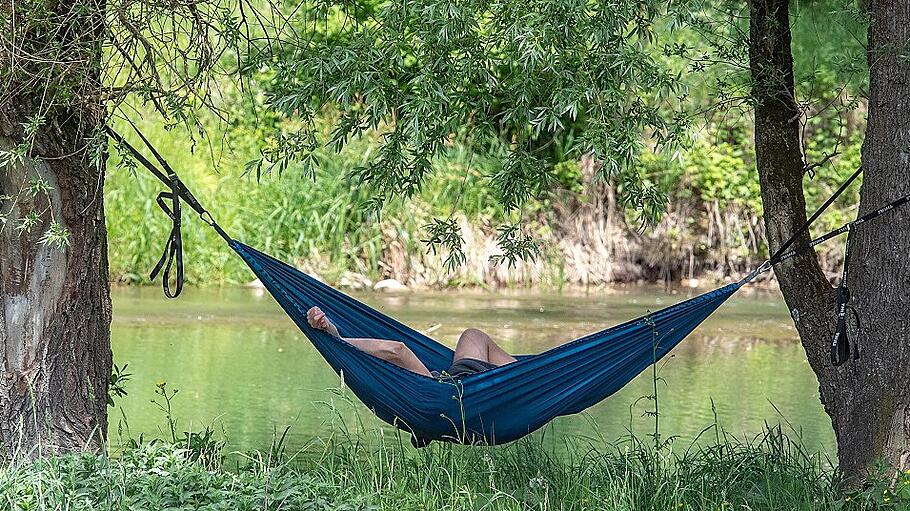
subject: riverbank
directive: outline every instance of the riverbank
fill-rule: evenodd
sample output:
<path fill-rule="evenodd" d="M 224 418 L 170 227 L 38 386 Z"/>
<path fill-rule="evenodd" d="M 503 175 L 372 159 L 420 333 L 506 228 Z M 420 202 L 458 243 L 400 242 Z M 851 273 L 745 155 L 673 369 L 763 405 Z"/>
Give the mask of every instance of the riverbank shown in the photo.
<path fill-rule="evenodd" d="M 557 163 L 548 192 L 530 198 L 518 212 L 505 212 L 488 180 L 502 163 L 494 157 L 473 152 L 467 147 L 454 145 L 418 193 L 407 199 L 389 199 L 379 216 L 366 212 L 370 192 L 350 182 L 351 171 L 372 158 L 376 141 L 365 139 L 352 142 L 339 155 L 327 149 L 318 154 L 319 165 L 312 180 L 291 167 L 283 173 L 257 177 L 243 174 L 244 165 L 258 155 L 258 142 L 263 135 L 253 127 L 236 128 L 222 135 L 228 147 L 212 148 L 188 139 L 181 131 L 165 131 L 152 120 L 140 123 L 143 130 L 176 167 L 183 179 L 231 236 L 314 274 L 333 285 L 393 279 L 412 289 L 465 288 L 559 288 L 642 282 L 705 287 L 741 278 L 767 258 L 760 197 L 749 148 L 751 135 L 747 128 L 725 137 L 723 143 L 706 137 L 672 159 L 651 153 L 642 156 L 640 173 L 668 199 L 668 209 L 655 225 L 644 225 L 634 205 L 621 204 L 621 184 L 606 184 L 592 159 Z M 127 284 L 148 283 L 147 272 L 156 264 L 171 225 L 154 201 L 162 185 L 141 170 L 122 167 L 114 156 L 105 186 L 111 281 Z M 187 212 L 183 226 L 188 284 L 249 283 L 250 272 L 213 230 Z M 859 161 L 859 139 L 848 133 L 839 159 L 806 178 L 808 209 L 816 207 L 851 173 Z M 512 264 L 490 261 L 502 252 L 498 245 L 499 227 L 517 224 L 541 247 L 537 258 Z M 447 249 L 433 250 L 424 242 L 429 236 L 426 226 L 438 218 L 454 221 L 465 260 L 452 272 L 446 268 Z M 858 194 L 855 186 L 816 225 L 816 234 L 853 218 Z M 822 266 L 835 279 L 842 259 L 842 244 L 833 241 L 817 248 Z"/>
<path fill-rule="evenodd" d="M 269 451 L 248 453 L 225 460 L 225 453 L 210 441 L 198 436 L 191 442 L 136 442 L 110 455 L 82 453 L 31 460 L 23 458 L 0 465 L 0 502 L 8 510 L 94 510 L 98 509 L 245 510 L 591 510 L 828 510 L 907 509 L 910 495 L 910 475 L 899 476 L 893 487 L 878 478 L 864 491 L 846 492 L 823 458 L 807 452 L 776 429 L 748 440 L 732 439 L 714 426 L 704 430 L 711 442 L 671 452 L 634 439 L 613 446 L 581 438 L 567 440 L 566 449 L 549 449 L 533 438 L 502 447 L 470 447 L 434 444 L 420 451 L 407 447 L 407 439 L 389 435 L 373 443 L 342 435 L 316 440 L 300 452 L 288 452 L 279 439 Z"/>

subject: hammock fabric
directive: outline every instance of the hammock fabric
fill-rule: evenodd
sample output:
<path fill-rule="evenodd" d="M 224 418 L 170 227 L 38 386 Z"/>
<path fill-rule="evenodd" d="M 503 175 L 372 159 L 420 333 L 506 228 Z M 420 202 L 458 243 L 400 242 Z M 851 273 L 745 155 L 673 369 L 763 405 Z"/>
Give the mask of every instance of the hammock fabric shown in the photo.
<path fill-rule="evenodd" d="M 332 320 L 343 337 L 363 337 L 398 340 L 406 344 L 430 370 L 443 371 L 452 364 L 453 350 L 349 296 L 326 285 L 282 262 L 239 242 L 232 241 L 231 246 L 246 262 L 285 311 L 359 399 L 384 421 L 412 434 L 412 442 L 419 447 L 433 440 L 493 444 L 509 442 L 538 429 L 556 417 L 580 412 L 616 392 L 656 360 L 664 356 L 733 294 L 742 284 L 732 284 L 603 331 L 595 333 L 536 355 L 518 356 L 518 361 L 498 368 L 457 379 L 422 376 L 370 355 L 343 341 L 309 326 L 305 313 L 310 307 L 319 306 Z"/>
<path fill-rule="evenodd" d="M 444 372 L 453 362 L 453 350 L 276 259 L 228 237 L 139 130 L 132 126 L 162 167 L 160 170 L 116 132 L 107 127 L 107 133 L 170 189 L 159 194 L 157 202 L 174 223 L 164 253 L 152 273 L 152 279 L 163 269 L 163 286 L 166 297 L 176 297 L 182 288 L 183 272 L 180 201 L 184 201 L 236 251 L 255 273 L 285 311 L 354 393 L 381 419 L 411 434 L 414 446 L 422 446 L 434 440 L 468 443 L 500 444 L 516 440 L 542 427 L 555 417 L 578 413 L 612 395 L 654 362 L 661 359 L 742 286 L 780 262 L 910 202 L 910 193 L 837 229 L 831 231 L 795 249 L 790 248 L 862 171 L 861 166 L 766 262 L 742 280 L 625 323 L 586 336 L 537 355 L 519 355 L 516 362 L 487 371 L 455 379 L 422 376 L 367 354 L 346 342 L 309 326 L 305 316 L 308 309 L 318 305 L 332 320 L 343 337 L 389 339 L 404 342 L 431 371 Z M 831 347 L 831 362 L 837 366 L 860 353 L 847 340 L 846 315 L 849 299 L 846 266 L 836 302 L 838 322 Z M 176 268 L 174 293 L 169 287 L 171 267 Z"/>

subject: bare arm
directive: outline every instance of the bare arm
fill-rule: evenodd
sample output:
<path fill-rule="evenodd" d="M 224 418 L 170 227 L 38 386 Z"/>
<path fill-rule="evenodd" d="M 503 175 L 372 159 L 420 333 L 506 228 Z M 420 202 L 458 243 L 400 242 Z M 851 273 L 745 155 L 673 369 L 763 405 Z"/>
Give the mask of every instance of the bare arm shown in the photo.
<path fill-rule="evenodd" d="M 367 338 L 342 338 L 337 329 L 328 319 L 323 311 L 316 306 L 307 311 L 308 323 L 314 328 L 323 330 L 334 336 L 347 342 L 364 352 L 375 357 L 385 360 L 410 371 L 426 376 L 431 376 L 430 372 L 414 353 L 403 342 L 390 340 Z"/>
<path fill-rule="evenodd" d="M 426 367 L 413 352 L 403 342 L 390 340 L 363 338 L 341 338 L 360 350 L 378 358 L 385 360 L 410 371 L 426 376 L 431 376 L 431 372 Z"/>

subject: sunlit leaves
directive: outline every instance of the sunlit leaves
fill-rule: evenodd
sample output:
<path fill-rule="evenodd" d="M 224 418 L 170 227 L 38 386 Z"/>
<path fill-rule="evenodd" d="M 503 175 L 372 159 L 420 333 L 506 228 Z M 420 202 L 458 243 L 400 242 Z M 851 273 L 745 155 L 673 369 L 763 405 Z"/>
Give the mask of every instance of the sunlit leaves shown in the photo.
<path fill-rule="evenodd" d="M 316 152 L 318 147 L 315 135 L 312 131 L 304 130 L 299 130 L 294 132 L 280 132 L 268 141 L 268 145 L 260 150 L 261 157 L 247 162 L 243 174 L 255 174 L 257 180 L 261 179 L 263 173 L 275 170 L 280 173 L 284 172 L 291 162 L 297 163 L 299 168 L 306 177 L 315 178 L 315 168 L 318 163 Z"/>
<path fill-rule="evenodd" d="M 57 222 L 52 222 L 48 229 L 47 229 L 39 240 L 39 243 L 53 247 L 57 249 L 65 249 L 69 244 L 69 238 L 70 234 L 68 229 L 64 226 Z"/>
<path fill-rule="evenodd" d="M 69 232 L 67 228 L 54 219 L 51 203 L 51 198 L 54 188 L 48 180 L 39 176 L 25 181 L 14 194 L 0 194 L 0 231 L 7 229 L 12 229 L 18 237 L 28 237 L 39 228 L 44 228 L 36 242 L 58 249 L 63 249 L 69 245 Z M 38 160 L 32 161 L 24 156 L 19 164 L 29 163 L 37 166 Z"/>
<path fill-rule="evenodd" d="M 115 149 L 119 158 L 118 167 L 126 171 L 130 174 L 135 177 L 138 169 L 138 163 L 128 148 L 119 141 L 115 141 L 114 146 Z"/>
<path fill-rule="evenodd" d="M 43 116 L 35 114 L 26 118 L 26 122 L 22 125 L 25 138 L 30 138 L 34 137 L 40 127 L 44 125 L 45 121 Z"/>
<path fill-rule="evenodd" d="M 433 223 L 423 226 L 429 236 L 427 239 L 422 240 L 428 247 L 427 251 L 436 254 L 438 250 L 447 252 L 444 262 L 444 267 L 449 271 L 453 271 L 465 263 L 466 258 L 463 248 L 463 241 L 461 235 L 461 230 L 455 219 L 451 218 L 447 219 L 434 219 Z"/>
<path fill-rule="evenodd" d="M 30 147 L 30 143 L 22 143 L 8 150 L 0 150 L 0 168 L 10 166 L 23 164 L 26 160 Z"/>
<path fill-rule="evenodd" d="M 490 257 L 493 264 L 507 263 L 510 268 L 516 265 L 519 261 L 532 259 L 538 256 L 541 250 L 540 241 L 529 234 L 523 233 L 519 225 L 510 224 L 500 226 L 497 231 L 497 243 L 504 253 Z"/>
<path fill-rule="evenodd" d="M 33 228 L 40 223 L 41 219 L 40 215 L 35 211 L 29 211 L 26 215 L 19 219 L 16 225 L 16 231 L 21 233 L 28 232 Z"/>
<path fill-rule="evenodd" d="M 267 71 L 267 103 L 280 117 L 261 159 L 252 165 L 258 171 L 286 161 L 277 155 L 265 156 L 268 148 L 318 129 L 313 116 L 330 109 L 334 125 L 321 143 L 339 150 L 354 138 L 381 133 L 381 146 L 366 164 L 351 170 L 350 182 L 373 191 L 375 209 L 391 198 L 412 196 L 433 171 L 432 161 L 444 155 L 454 141 L 471 144 L 473 150 L 502 156 L 501 168 L 487 176 L 505 210 L 518 212 L 528 199 L 545 195 L 552 187 L 557 146 L 559 158 L 577 158 L 589 152 L 602 161 L 606 179 L 629 182 L 620 188 L 625 204 L 642 208 L 642 218 L 652 221 L 658 219 L 666 201 L 638 180 L 635 163 L 641 151 L 673 147 L 683 136 L 681 117 L 672 107 L 679 94 L 676 77 L 655 58 L 660 53 L 652 46 L 652 23 L 665 4 L 656 0 L 590 2 L 581 0 L 416 0 L 404 2 L 380 1 L 365 6 L 327 0 L 298 11 L 294 23 L 297 38 L 263 56 L 261 64 Z M 434 224 L 430 238 L 435 244 L 459 241 L 448 220 Z M 510 235 L 501 237 L 502 249 L 529 252 Z"/>
<path fill-rule="evenodd" d="M 510 153 L 498 172 L 491 177 L 491 181 L 497 188 L 498 196 L 507 212 L 520 207 L 527 199 L 540 196 L 549 189 L 554 177 L 551 164 L 533 155 L 517 151 Z"/>
<path fill-rule="evenodd" d="M 28 181 L 22 190 L 27 196 L 34 197 L 39 195 L 46 194 L 52 190 L 49 182 L 42 178 L 36 178 Z"/>

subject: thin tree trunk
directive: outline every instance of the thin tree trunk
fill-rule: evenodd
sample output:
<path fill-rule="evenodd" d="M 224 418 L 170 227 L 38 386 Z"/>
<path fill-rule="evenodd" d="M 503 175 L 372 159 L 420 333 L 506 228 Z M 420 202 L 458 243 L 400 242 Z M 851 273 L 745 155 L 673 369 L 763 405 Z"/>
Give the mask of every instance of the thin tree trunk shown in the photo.
<path fill-rule="evenodd" d="M 884 457 L 894 468 L 906 462 L 908 420 L 908 349 L 907 312 L 910 301 L 910 263 L 906 257 L 910 241 L 906 211 L 860 227 L 852 250 L 850 287 L 862 322 L 861 359 L 836 368 L 829 363 L 829 345 L 834 323 L 834 291 L 825 278 L 812 251 L 779 265 L 775 270 L 811 366 L 820 381 L 820 397 L 831 420 L 837 438 L 840 467 L 852 483 L 863 479 L 872 462 Z M 790 44 L 789 0 L 751 0 L 750 58 L 755 106 L 756 152 L 769 246 L 774 251 L 807 219 L 802 184 L 804 166 L 799 137 L 799 112 L 794 95 L 793 66 Z M 870 31 L 870 110 L 864 154 L 865 174 L 861 206 L 863 212 L 872 210 L 909 191 L 908 156 L 910 152 L 910 74 L 906 60 L 901 64 L 892 44 L 890 52 L 882 50 L 890 43 L 910 41 L 910 4 L 882 1 L 872 3 L 873 22 Z M 804 246 L 809 236 L 802 234 L 799 243 Z"/>
<path fill-rule="evenodd" d="M 5 196 L 0 212 L 10 219 L 0 232 L 0 339 L 3 347 L 0 380 L 0 441 L 6 456 L 39 454 L 99 446 L 105 437 L 107 422 L 107 387 L 111 371 L 109 332 L 111 314 L 102 189 L 104 173 L 89 161 L 84 135 L 93 127 L 73 112 L 63 112 L 42 128 L 35 140 L 31 159 L 24 164 L 4 167 L 0 176 L 0 196 Z M 0 149 L 9 149 L 23 141 L 22 124 L 27 116 L 19 109 L 23 103 L 1 102 L 0 107 Z M 53 220 L 69 230 L 68 246 L 62 249 L 41 242 L 41 237 Z M 20 234 L 15 227 L 16 221 L 32 212 L 41 213 L 40 223 Z M 51 186 L 49 193 L 33 195 L 20 191 L 39 178 Z"/>

